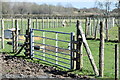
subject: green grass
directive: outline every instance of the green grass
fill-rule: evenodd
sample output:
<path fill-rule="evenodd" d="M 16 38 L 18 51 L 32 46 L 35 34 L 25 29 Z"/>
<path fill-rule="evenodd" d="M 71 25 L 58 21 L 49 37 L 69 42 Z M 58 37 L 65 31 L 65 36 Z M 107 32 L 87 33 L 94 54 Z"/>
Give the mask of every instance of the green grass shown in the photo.
<path fill-rule="evenodd" d="M 114 76 L 114 68 L 115 70 L 114 65 L 115 62 L 114 59 L 115 53 L 114 55 L 115 50 L 114 52 L 114 47 L 115 43 L 107 42 L 105 44 L 105 69 L 104 76 L 106 77 L 113 78 Z M 83 75 L 87 75 L 85 74 L 90 75 L 94 75 L 94 72 L 93 71 L 90 63 L 86 52 L 84 48 L 83 51 L 83 64 L 84 62 L 83 66 L 84 66 L 82 71 L 80 71 L 82 72 L 78 71 L 73 72 L 79 74 Z M 99 43 L 101 42 L 94 40 L 88 40 L 88 43 L 93 55 L 95 62 L 97 66 L 98 68 L 99 66 Z M 46 30 L 58 31 L 63 32 L 75 32 L 76 34 L 75 30 L 76 32 L 76 28 L 74 27 L 70 27 L 62 28 L 61 27 L 57 28 L 45 29 Z M 67 37 L 69 36 L 64 36 L 66 35 L 62 36 L 61 35 L 60 39 L 67 40 Z M 49 33 L 49 35 L 45 34 L 48 36 L 52 38 L 54 37 L 55 39 L 55 35 L 54 34 L 50 35 Z M 53 42 L 48 41 L 46 42 L 52 44 L 50 45 L 55 45 L 55 42 L 51 41 Z M 60 47 L 62 45 L 64 48 L 66 45 L 61 43 Z"/>

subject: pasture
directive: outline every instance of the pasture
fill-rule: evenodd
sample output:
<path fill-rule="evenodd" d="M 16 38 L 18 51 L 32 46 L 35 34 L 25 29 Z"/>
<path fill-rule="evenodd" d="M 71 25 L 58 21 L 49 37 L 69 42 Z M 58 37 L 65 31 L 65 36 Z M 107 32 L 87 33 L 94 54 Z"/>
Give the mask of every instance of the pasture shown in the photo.
<path fill-rule="evenodd" d="M 32 28 L 46 30 L 52 31 L 67 32 L 67 33 L 74 32 L 76 35 L 76 20 L 78 19 L 69 19 L 65 20 L 69 23 L 64 27 L 62 27 L 62 21 L 63 19 L 45 19 L 35 20 L 37 19 L 32 19 L 32 25 L 31 23 Z M 115 74 L 115 44 L 118 44 L 113 41 L 114 42 L 105 42 L 105 58 L 104 65 L 105 63 L 104 73 L 104 77 L 107 78 L 114 78 Z M 82 75 L 87 75 L 91 76 L 95 74 L 94 73 L 92 69 L 91 65 L 88 59 L 85 48 L 83 48 L 83 67 L 82 71 L 76 70 L 71 73 L 74 73 Z M 98 40 L 94 40 L 90 39 L 86 41 L 88 42 L 90 48 L 96 64 L 98 68 L 99 66 L 99 45 L 100 41 Z M 109 31 L 109 40 L 118 40 L 118 29 L 116 25 L 115 26 L 110 28 Z M 25 34 L 25 30 L 27 29 L 27 20 L 25 19 L 18 19 L 18 24 L 21 31 L 21 34 Z M 11 39 L 5 39 L 5 49 L 0 49 L 0 52 L 7 52 L 9 53 L 8 54 L 12 55 L 14 54 L 10 53 L 12 49 L 12 46 L 7 44 L 8 41 L 11 41 Z M 4 25 L 6 29 L 14 27 L 12 21 L 12 19 L 5 19 Z M 68 35 L 59 35 L 58 38 L 64 40 L 69 41 L 69 39 L 70 39 Z M 64 48 L 68 48 L 68 46 L 69 44 L 62 42 L 58 42 L 59 47 Z M 46 37 L 53 38 L 55 38 L 55 34 L 53 33 L 48 33 L 50 32 L 46 33 Z M 56 66 L 52 64 L 42 61 L 35 59 L 33 60 L 36 62 L 52 65 L 50 66 Z M 46 39 L 46 44 L 53 45 L 55 46 L 55 41 L 47 40 Z M 84 19 L 80 19 L 80 20 L 82 23 L 83 30 L 85 31 L 85 21 Z M 43 34 L 39 32 L 35 31 L 37 32 L 34 32 L 34 35 L 38 36 L 42 36 Z M 41 38 L 37 38 L 36 37 L 35 42 L 43 42 L 43 39 Z M 91 21 L 91 24 L 94 32 L 94 27 L 93 23 L 95 22 Z M 97 37 L 99 40 L 99 30 L 98 28 Z M 93 38 L 92 34 L 87 36 L 89 37 L 87 38 Z M 69 54 L 69 51 L 61 51 L 68 54 Z M 20 43 L 22 43 L 25 41 L 23 40 L 19 40 Z M 23 50 L 20 55 L 24 55 L 24 50 Z M 55 58 L 55 57 L 48 55 L 47 56 L 51 58 Z M 67 70 L 67 69 L 57 66 L 62 69 L 63 70 Z M 55 53 L 47 51 L 49 52 L 47 53 L 54 54 L 56 54 Z M 62 64 L 61 62 L 61 65 L 68 66 L 70 65 Z M 38 53 L 40 54 L 40 52 L 35 52 Z M 63 61 L 66 62 L 70 62 L 68 61 Z M 49 46 L 48 50 L 50 48 Z M 60 59 L 61 61 L 63 60 L 61 59 Z M 61 56 L 63 55 L 58 55 Z M 1 46 L 1 42 L 0 44 Z M 66 57 L 65 55 L 64 57 Z"/>

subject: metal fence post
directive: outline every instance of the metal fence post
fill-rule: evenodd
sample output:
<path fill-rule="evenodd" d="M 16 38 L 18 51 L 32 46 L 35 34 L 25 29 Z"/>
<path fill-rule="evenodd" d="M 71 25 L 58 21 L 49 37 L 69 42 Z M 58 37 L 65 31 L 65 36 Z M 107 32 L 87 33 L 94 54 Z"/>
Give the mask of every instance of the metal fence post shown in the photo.
<path fill-rule="evenodd" d="M 43 52 L 43 58 L 44 56 L 43 60 L 45 60 L 45 47 L 44 45 Z M 43 44 L 45 44 L 45 32 L 43 32 Z"/>
<path fill-rule="evenodd" d="M 71 57 L 71 63 L 70 61 L 71 65 L 71 69 L 74 69 L 74 52 L 73 51 L 74 47 L 74 43 L 72 42 L 74 42 L 75 34 L 73 33 L 71 33 L 70 41 L 71 39 L 70 43 L 71 41 L 70 45 L 70 49 Z"/>

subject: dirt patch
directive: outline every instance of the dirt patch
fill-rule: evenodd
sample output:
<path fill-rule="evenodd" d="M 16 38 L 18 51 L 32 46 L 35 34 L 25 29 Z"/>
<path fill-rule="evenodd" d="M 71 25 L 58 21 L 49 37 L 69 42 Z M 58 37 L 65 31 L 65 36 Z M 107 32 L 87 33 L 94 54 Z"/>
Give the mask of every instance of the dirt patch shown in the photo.
<path fill-rule="evenodd" d="M 43 38 L 38 37 L 34 37 L 34 40 L 41 40 Z M 19 36 L 20 41 L 21 40 L 25 40 L 25 37 L 23 36 Z"/>
<path fill-rule="evenodd" d="M 27 60 L 20 58 L 16 58 L 8 59 L 4 56 L 6 56 L 6 54 L 2 54 L 0 58 L 2 67 L 2 71 L 1 69 L 0 73 L 2 73 L 2 78 L 64 78 L 62 79 L 66 78 L 71 79 L 75 78 L 73 79 L 79 79 L 77 78 L 82 79 L 87 79 L 89 78 L 85 76 L 75 75 L 77 74 L 72 74 L 68 72 L 59 70 L 54 67 L 48 66 L 38 63 L 28 62 Z"/>

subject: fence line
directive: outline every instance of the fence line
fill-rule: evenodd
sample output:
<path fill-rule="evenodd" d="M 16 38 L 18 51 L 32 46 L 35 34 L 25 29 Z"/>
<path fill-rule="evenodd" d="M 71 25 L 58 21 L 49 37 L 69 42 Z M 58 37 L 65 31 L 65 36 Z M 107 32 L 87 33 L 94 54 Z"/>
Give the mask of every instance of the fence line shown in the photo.
<path fill-rule="evenodd" d="M 59 33 L 62 33 L 60 32 L 54 31 L 42 30 L 34 29 L 32 30 L 43 31 L 43 37 L 42 35 L 43 41 L 42 45 L 43 44 L 47 43 L 46 42 L 46 39 L 50 39 L 51 38 L 46 38 L 45 34 L 46 36 L 46 32 L 51 32 L 55 33 L 55 39 L 51 39 L 54 40 L 55 40 L 55 45 L 56 43 L 55 48 L 55 55 L 53 56 L 56 56 L 55 60 L 56 64 L 60 65 L 57 63 L 61 62 L 57 59 L 59 59 L 58 54 L 59 53 L 58 50 L 59 46 L 58 48 L 58 42 L 61 41 L 62 43 L 62 40 L 58 40 Z M 98 37 L 97 34 L 98 30 L 99 32 L 99 28 L 102 29 L 99 27 L 95 27 L 97 28 L 93 29 L 93 25 L 88 28 L 90 28 L 89 32 L 90 30 L 89 34 L 90 33 L 89 35 L 93 35 L 95 33 L 92 31 L 96 29 L 95 34 L 96 32 L 96 36 L 94 37 Z M 46 59 L 49 59 L 45 56 L 50 54 L 46 52 L 50 50 L 46 49 L 43 49 L 43 52 L 47 55 L 42 54 L 44 55 L 40 55 L 45 58 L 43 58 L 44 62 Z M 51 19 L 54 21 L 51 21 L 50 25 L 51 23 L 54 28 L 57 24 L 55 24 L 55 22 L 56 20 Z M 29 30 L 31 26 L 32 28 L 31 23 L 28 19 L 28 28 Z M 47 22 L 46 19 L 42 18 L 44 19 L 41 20 L 43 25 L 44 24 Z M 72 62 L 76 62 L 73 60 L 72 59 L 70 64 L 72 64 L 71 68 L 75 67 L 73 65 L 75 64 Z M 15 27 L 16 27 L 20 24 L 16 24 L 18 23 L 18 20 L 13 21 L 15 22 Z M 35 44 L 34 46 L 35 43 L 31 43 L 33 47 L 31 47 L 29 48 L 34 50 L 34 48 Z M 36 23 L 36 24 L 33 25 L 39 26 L 38 25 L 39 20 L 37 18 Z M 91 24 L 90 22 L 91 25 L 93 21 L 94 23 L 94 20 L 90 19 L 91 21 L 90 20 Z M 71 33 L 64 33 L 64 32 L 61 34 L 67 34 L 71 35 Z M 71 36 L 71 42 L 73 40 L 73 36 Z M 71 49 L 75 46 L 71 43 L 70 45 L 73 47 Z M 74 52 L 71 52 L 71 55 L 74 56 L 74 53 L 73 55 Z M 42 24 L 43 29 L 44 28 L 46 28 L 46 25 L 43 26 Z M 37 50 L 33 51 L 30 52 L 34 53 L 36 51 L 37 53 Z M 118 33 L 120 34 L 120 29 L 118 29 Z M 118 34 L 119 40 L 120 42 L 120 37 Z M 16 32 L 17 34 L 14 35 L 18 35 L 18 33 L 19 32 Z M 103 73 L 101 73 L 101 76 L 103 76 Z M 99 24 L 95 24 L 98 26 L 99 26 Z M 35 36 L 30 36 L 33 38 Z M 82 61 L 82 58 L 80 58 L 81 60 L 79 61 Z M 31 39 L 33 42 L 34 42 L 33 39 Z M 18 27 L 16 30 L 18 31 Z M 0 21 L 3 23 L 2 20 Z M 108 29 L 103 28 L 106 30 Z M 3 29 L 1 32 L 4 31 Z M 98 23 L 100 22 L 98 21 L 97 21 Z M 79 54 L 82 55 L 82 54 L 83 53 Z M 4 26 L 3 24 L 1 25 Z M 70 42 L 65 42 L 68 43 Z M 33 55 L 35 54 L 30 54 Z M 82 66 L 81 63 L 80 65 Z M 4 19 L 3 21 L 5 21 Z M 24 22 L 23 20 L 22 22 Z M 37 26 L 36 28 L 38 28 Z M 28 32 L 27 34 L 29 34 Z M 33 33 L 32 35 L 34 35 Z M 101 69 L 100 71 L 102 71 Z M 89 22 L 89 19 L 88 20 Z M 46 45 L 45 46 L 46 48 Z"/>

